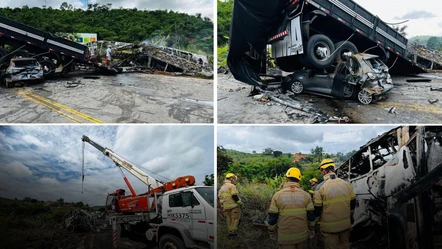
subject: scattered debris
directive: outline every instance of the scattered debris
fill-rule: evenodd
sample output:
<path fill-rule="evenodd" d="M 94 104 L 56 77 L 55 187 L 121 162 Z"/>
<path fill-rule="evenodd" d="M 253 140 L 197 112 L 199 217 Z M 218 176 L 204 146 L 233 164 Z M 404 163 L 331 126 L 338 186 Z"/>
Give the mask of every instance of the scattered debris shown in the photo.
<path fill-rule="evenodd" d="M 389 114 L 397 114 L 396 110 L 397 108 L 396 107 L 392 107 L 389 111 Z"/>
<path fill-rule="evenodd" d="M 83 210 L 79 209 L 75 209 L 77 210 L 72 210 L 64 216 L 65 229 L 77 232 L 86 232 L 90 230 L 91 226 L 94 227 L 94 225 L 92 215 Z"/>
<path fill-rule="evenodd" d="M 80 81 L 76 81 L 66 82 L 66 83 L 65 87 L 68 88 L 73 88 L 78 86 L 82 84 L 83 83 L 79 80 Z"/>
<path fill-rule="evenodd" d="M 406 79 L 407 82 L 429 82 L 433 81 L 431 79 L 419 78 L 414 78 L 412 79 Z"/>
<path fill-rule="evenodd" d="M 428 99 L 428 101 L 430 104 L 434 104 L 438 102 L 439 100 L 438 99 L 432 100 Z"/>
<path fill-rule="evenodd" d="M 83 79 L 100 79 L 100 77 L 98 76 L 84 76 Z"/>
<path fill-rule="evenodd" d="M 216 100 L 218 101 L 223 100 L 228 98 L 226 97 L 221 98 Z"/>
<path fill-rule="evenodd" d="M 309 99 L 308 102 L 311 103 L 316 103 L 320 100 L 317 100 Z M 293 94 L 293 96 L 294 96 L 294 95 Z"/>
<path fill-rule="evenodd" d="M 336 122 L 341 123 L 341 121 L 343 121 L 347 123 L 350 121 L 349 117 L 347 116 L 340 117 L 334 116 L 332 117 L 331 118 L 330 116 L 329 121 L 338 121 Z"/>
<path fill-rule="evenodd" d="M 442 91 L 442 88 L 434 88 L 430 87 L 430 91 Z"/>

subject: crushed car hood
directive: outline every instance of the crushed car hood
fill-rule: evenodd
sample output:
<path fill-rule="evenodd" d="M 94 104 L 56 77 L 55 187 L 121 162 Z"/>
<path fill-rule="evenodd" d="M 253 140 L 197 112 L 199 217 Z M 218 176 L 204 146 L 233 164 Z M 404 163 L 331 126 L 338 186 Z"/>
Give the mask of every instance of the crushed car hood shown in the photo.
<path fill-rule="evenodd" d="M 227 63 L 235 79 L 248 84 L 257 86 L 261 86 L 261 81 L 259 76 L 261 56 L 265 48 L 272 29 L 277 20 L 281 17 L 282 12 L 289 0 L 235 0 L 234 5 L 231 25 L 228 56 Z M 251 46 L 260 56 L 253 58 L 245 54 L 252 50 Z"/>

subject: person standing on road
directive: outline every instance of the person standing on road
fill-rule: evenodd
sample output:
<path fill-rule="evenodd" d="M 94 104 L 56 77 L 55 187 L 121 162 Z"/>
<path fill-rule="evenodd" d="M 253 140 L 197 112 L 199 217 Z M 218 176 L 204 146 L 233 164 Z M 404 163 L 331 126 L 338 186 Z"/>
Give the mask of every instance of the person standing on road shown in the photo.
<path fill-rule="evenodd" d="M 111 49 L 111 45 L 108 45 L 108 47 L 106 51 L 106 64 L 109 65 L 111 60 L 112 60 L 111 56 L 112 52 Z"/>
<path fill-rule="evenodd" d="M 237 231 L 241 215 L 241 210 L 240 208 L 243 204 L 238 195 L 239 193 L 235 185 L 237 181 L 237 176 L 232 173 L 228 173 L 225 180 L 223 185 L 220 189 L 218 193 L 218 197 L 222 206 L 224 216 L 226 217 L 228 229 L 228 238 L 233 239 L 238 237 Z"/>
<path fill-rule="evenodd" d="M 315 223 L 314 208 L 312 201 L 311 196 L 300 187 L 301 173 L 299 169 L 295 168 L 290 168 L 286 174 L 286 181 L 282 189 L 273 195 L 269 210 L 268 229 L 272 239 L 278 239 L 278 244 L 281 249 L 305 249 L 307 245 L 306 242 L 310 234 L 310 238 L 314 237 L 314 227 Z"/>
<path fill-rule="evenodd" d="M 355 207 L 355 194 L 352 188 L 351 184 L 337 177 L 335 173 L 335 165 L 332 159 L 323 159 L 319 168 L 324 177 L 324 181 L 317 186 L 314 196 L 315 216 L 316 216 L 315 223 L 320 221 L 320 230 L 323 236 L 325 249 L 349 249 L 350 247 L 349 241 L 350 233 L 350 229 L 353 222 L 353 215 Z"/>

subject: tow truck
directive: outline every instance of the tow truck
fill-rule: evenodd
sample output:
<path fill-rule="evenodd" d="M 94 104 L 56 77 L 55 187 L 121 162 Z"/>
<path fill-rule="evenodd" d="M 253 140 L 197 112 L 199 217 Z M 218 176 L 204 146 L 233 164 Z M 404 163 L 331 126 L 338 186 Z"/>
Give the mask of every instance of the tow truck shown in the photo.
<path fill-rule="evenodd" d="M 118 189 L 114 192 L 109 194 L 106 199 L 106 210 L 110 216 L 110 221 L 113 231 L 113 246 L 117 249 L 121 230 L 130 230 L 134 227 L 145 227 L 145 234 L 147 239 L 156 243 L 160 249 L 167 248 L 214 248 L 215 244 L 214 211 L 214 187 L 194 186 L 196 180 L 192 175 L 183 176 L 169 182 L 163 183 L 155 179 L 113 151 L 98 144 L 86 136 L 82 136 L 83 150 L 87 142 L 112 160 L 119 169 L 122 176 L 131 193 L 130 195 L 125 195 L 125 189 Z M 123 168 L 149 187 L 148 191 L 142 194 L 137 195 L 122 169 Z"/>

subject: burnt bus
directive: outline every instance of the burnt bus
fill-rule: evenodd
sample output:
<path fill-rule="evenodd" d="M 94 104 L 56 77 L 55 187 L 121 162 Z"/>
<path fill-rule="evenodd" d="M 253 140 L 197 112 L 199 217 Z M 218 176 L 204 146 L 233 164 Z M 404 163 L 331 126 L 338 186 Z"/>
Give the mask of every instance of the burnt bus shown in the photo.
<path fill-rule="evenodd" d="M 352 227 L 351 242 L 355 246 L 359 243 L 377 248 L 398 248 L 402 249 L 427 248 L 442 248 L 442 126 L 403 126 L 391 130 L 373 139 L 363 146 L 353 155 L 337 168 L 336 172 L 339 177 L 348 181 L 352 184 L 356 195 L 355 221 Z"/>

